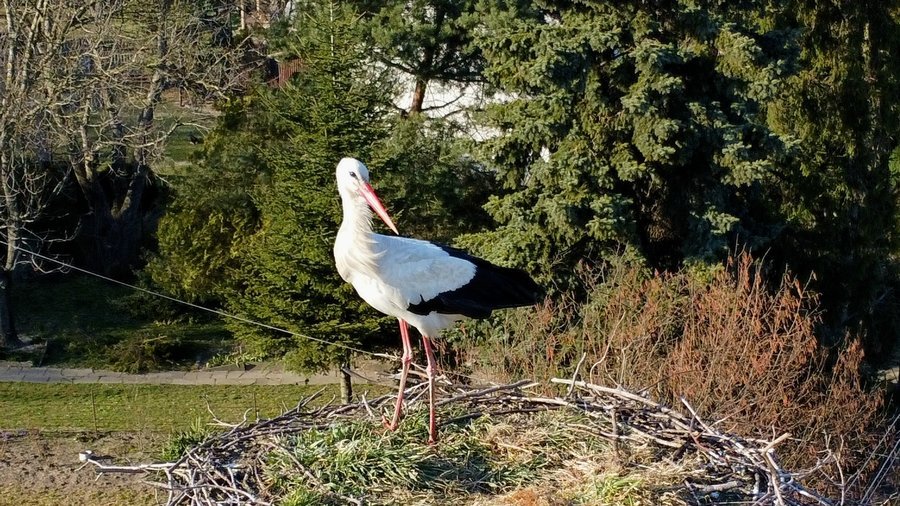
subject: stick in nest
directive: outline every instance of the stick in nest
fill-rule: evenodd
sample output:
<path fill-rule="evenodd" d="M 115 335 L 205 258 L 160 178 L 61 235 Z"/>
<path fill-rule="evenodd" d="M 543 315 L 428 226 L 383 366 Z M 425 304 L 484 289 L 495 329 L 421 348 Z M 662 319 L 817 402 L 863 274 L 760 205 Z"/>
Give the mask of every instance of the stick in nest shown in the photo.
<path fill-rule="evenodd" d="M 677 458 L 690 453 L 704 456 L 707 463 L 702 470 L 706 482 L 685 481 L 686 494 L 697 503 L 709 503 L 721 491 L 741 496 L 756 504 L 795 506 L 814 504 L 825 506 L 840 504 L 802 486 L 801 478 L 816 469 L 794 474 L 782 468 L 775 457 L 775 447 L 789 436 L 785 434 L 770 441 L 747 439 L 723 432 L 702 420 L 687 401 L 683 401 L 687 415 L 627 390 L 602 386 L 573 379 L 553 378 L 550 383 L 567 386 L 566 397 L 545 397 L 522 392 L 537 385 L 529 380 L 477 389 L 459 385 L 444 386 L 438 393 L 445 398 L 436 405 L 463 407 L 467 412 L 441 424 L 465 423 L 482 416 L 504 416 L 554 410 L 570 410 L 584 414 L 589 422 L 570 422 L 583 430 L 618 443 L 635 442 L 653 446 Z M 269 485 L 260 469 L 269 454 L 276 452 L 287 455 L 312 486 L 338 503 L 363 504 L 361 499 L 338 494 L 295 458 L 285 446 L 291 435 L 334 426 L 349 418 L 372 421 L 374 412 L 389 396 L 343 405 L 330 404 L 313 410 L 305 409 L 314 396 L 302 401 L 293 409 L 273 419 L 250 422 L 245 418 L 240 424 L 221 424 L 230 428 L 190 449 L 177 462 L 123 466 L 103 464 L 88 454 L 83 461 L 85 466 L 92 465 L 98 473 L 154 473 L 166 481 L 154 484 L 169 491 L 167 505 L 196 504 L 236 504 L 267 505 L 277 498 L 269 497 Z M 407 406 L 423 405 L 421 398 L 412 398 Z M 831 459 L 823 459 L 818 467 L 826 465 Z"/>

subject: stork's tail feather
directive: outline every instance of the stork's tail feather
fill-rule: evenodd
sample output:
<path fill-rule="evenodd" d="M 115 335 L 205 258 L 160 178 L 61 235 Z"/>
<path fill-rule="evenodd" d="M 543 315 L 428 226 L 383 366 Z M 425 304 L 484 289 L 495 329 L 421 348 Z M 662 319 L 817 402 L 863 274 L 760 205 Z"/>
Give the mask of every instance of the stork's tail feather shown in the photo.
<path fill-rule="evenodd" d="M 493 296 L 488 302 L 492 309 L 508 308 L 535 305 L 544 298 L 544 290 L 524 270 L 500 267 L 491 264 L 489 268 L 479 265 L 478 270 L 487 270 L 483 276 L 492 288 L 493 295 L 490 290 L 486 290 L 487 294 Z M 476 281 L 480 275 L 476 271 Z"/>

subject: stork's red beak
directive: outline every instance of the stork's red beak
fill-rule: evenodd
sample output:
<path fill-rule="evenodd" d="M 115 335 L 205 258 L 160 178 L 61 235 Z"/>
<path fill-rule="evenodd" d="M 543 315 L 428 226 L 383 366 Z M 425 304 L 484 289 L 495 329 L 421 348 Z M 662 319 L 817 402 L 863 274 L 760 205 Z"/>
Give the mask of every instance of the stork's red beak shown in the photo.
<path fill-rule="evenodd" d="M 400 235 L 392 220 L 388 214 L 385 208 L 375 193 L 371 185 L 367 183 L 363 183 L 361 192 L 367 203 L 382 220 L 395 234 Z"/>

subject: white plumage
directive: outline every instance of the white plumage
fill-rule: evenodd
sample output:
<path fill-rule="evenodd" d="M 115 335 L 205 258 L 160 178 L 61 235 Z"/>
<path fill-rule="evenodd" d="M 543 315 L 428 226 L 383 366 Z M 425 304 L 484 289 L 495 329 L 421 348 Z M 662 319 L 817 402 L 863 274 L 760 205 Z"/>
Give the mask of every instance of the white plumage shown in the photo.
<path fill-rule="evenodd" d="M 417 314 L 407 309 L 412 305 L 433 299 L 442 293 L 456 290 L 470 281 L 475 275 L 475 265 L 465 260 L 451 256 L 440 248 L 426 241 L 386 236 L 372 233 L 368 251 L 361 253 L 366 259 L 356 263 L 357 268 L 341 267 L 341 260 L 337 260 L 338 270 L 344 280 L 352 284 L 363 299 L 373 307 L 381 312 L 404 320 L 427 336 L 434 336 L 457 320 L 464 317 L 460 314 L 444 314 L 432 311 L 425 315 Z M 339 255 L 336 248 L 336 260 L 349 255 Z"/>
<path fill-rule="evenodd" d="M 399 394 L 390 428 L 396 428 L 401 410 L 404 386 L 412 356 L 406 325 L 411 324 L 421 333 L 428 363 L 427 369 L 430 391 L 430 442 L 436 439 L 433 401 L 434 361 L 429 338 L 437 337 L 441 331 L 465 316 L 484 318 L 494 309 L 535 304 L 539 300 L 541 289 L 527 274 L 520 270 L 500 267 L 456 249 L 420 240 L 374 233 L 372 229 L 372 210 L 396 233 L 396 227 L 369 184 L 368 168 L 353 158 L 343 158 L 337 166 L 336 177 L 343 208 L 343 220 L 335 241 L 334 252 L 337 269 L 342 278 L 352 285 L 366 302 L 381 312 L 399 318 L 404 351 Z"/>

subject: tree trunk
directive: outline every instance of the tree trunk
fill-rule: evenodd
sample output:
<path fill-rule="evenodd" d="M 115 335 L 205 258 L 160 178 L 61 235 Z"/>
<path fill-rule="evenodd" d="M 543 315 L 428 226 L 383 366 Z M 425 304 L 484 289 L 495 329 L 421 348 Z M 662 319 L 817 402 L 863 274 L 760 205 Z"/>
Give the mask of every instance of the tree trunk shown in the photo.
<path fill-rule="evenodd" d="M 112 277 L 127 275 L 139 262 L 141 241 L 144 231 L 144 202 L 149 173 L 149 168 L 134 165 L 130 167 L 122 167 L 104 174 L 92 174 L 93 177 L 81 177 L 80 171 L 76 169 L 76 177 L 88 207 L 88 213 L 82 220 L 82 228 L 80 239 L 86 267 Z M 109 174 L 118 171 L 118 175 Z"/>
<path fill-rule="evenodd" d="M 416 73 L 416 81 L 409 112 L 411 115 L 421 113 L 423 109 L 425 94 L 430 80 L 433 75 L 433 67 L 439 48 L 438 44 L 432 44 L 422 48 L 423 56 Z M 438 7 L 435 16 L 434 26 L 436 32 L 440 32 L 442 28 L 446 13 L 443 8 Z"/>
<path fill-rule="evenodd" d="M 423 109 L 423 105 L 428 82 L 423 78 L 417 78 L 415 88 L 413 94 L 409 112 L 412 114 L 421 113 Z"/>
<path fill-rule="evenodd" d="M 15 328 L 11 299 L 11 292 L 12 272 L 4 269 L 0 271 L 0 348 L 8 348 L 20 346 L 23 344 L 19 338 Z"/>
<path fill-rule="evenodd" d="M 348 405 L 352 400 L 352 384 L 351 380 L 349 359 L 345 359 L 340 366 L 341 379 L 340 380 L 340 388 L 341 402 Z"/>
<path fill-rule="evenodd" d="M 15 187 L 10 184 L 13 179 L 9 169 L 9 157 L 5 149 L 0 155 L 0 184 L 2 188 L 4 213 L 6 218 L 5 233 L 2 238 L 6 247 L 4 264 L 0 270 L 0 348 L 7 348 L 21 346 L 21 342 L 17 334 L 14 323 L 11 292 L 12 274 L 16 266 L 18 254 L 17 248 L 20 244 L 19 237 L 22 227 L 19 211 L 19 202 L 16 198 Z M 0 145 L 6 146 L 4 135 Z"/>
<path fill-rule="evenodd" d="M 144 97 L 143 106 L 138 113 L 137 122 L 140 144 L 133 148 L 133 161 L 126 160 L 125 125 L 116 116 L 110 130 L 116 141 L 113 151 L 113 170 L 99 172 L 94 157 L 95 146 L 90 140 L 87 129 L 87 115 L 82 123 L 80 152 L 73 153 L 73 166 L 77 181 L 88 204 L 89 214 L 85 218 L 83 236 L 88 242 L 83 248 L 87 266 L 108 276 L 119 277 L 129 275 L 139 262 L 141 243 L 144 233 L 145 199 L 149 198 L 146 191 L 151 173 L 151 151 L 160 142 L 155 137 L 154 123 L 155 109 L 167 84 L 163 68 L 156 68 Z M 161 60 L 167 55 L 169 43 L 164 29 L 171 6 L 171 0 L 159 0 L 157 52 Z M 85 107 L 86 114 L 91 108 Z"/>

